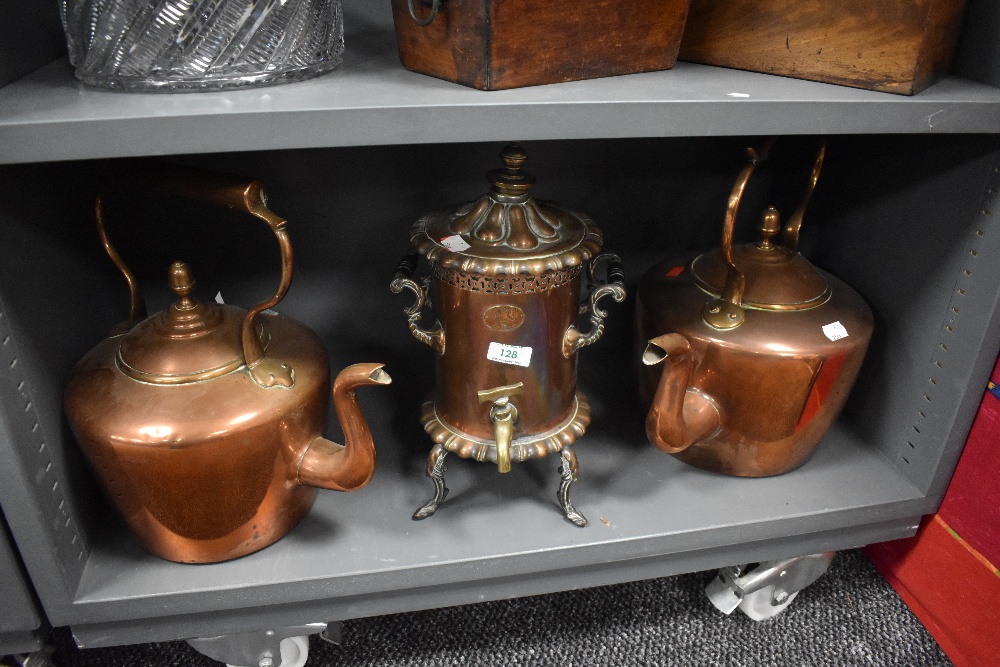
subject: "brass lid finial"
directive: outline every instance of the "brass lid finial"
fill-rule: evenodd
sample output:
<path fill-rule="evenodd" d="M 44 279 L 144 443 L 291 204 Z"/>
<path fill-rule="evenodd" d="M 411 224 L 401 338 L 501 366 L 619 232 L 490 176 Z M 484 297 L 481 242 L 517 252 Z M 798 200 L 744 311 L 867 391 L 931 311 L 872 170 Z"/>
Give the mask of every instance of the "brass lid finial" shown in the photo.
<path fill-rule="evenodd" d="M 759 231 L 763 239 L 758 243 L 758 247 L 762 250 L 771 250 L 776 247 L 771 240 L 781 231 L 780 214 L 774 206 L 770 206 L 766 210 L 762 212 Z"/>
<path fill-rule="evenodd" d="M 488 177 L 493 185 L 493 191 L 498 194 L 510 196 L 523 196 L 531 189 L 535 181 L 534 175 L 527 172 L 522 172 L 521 169 L 527 158 L 526 150 L 519 144 L 514 143 L 504 147 L 500 154 L 500 158 L 505 168 L 488 171 Z"/>
<path fill-rule="evenodd" d="M 188 266 L 184 262 L 178 261 L 173 262 L 168 271 L 168 284 L 171 290 L 178 296 L 179 300 L 176 306 L 178 310 L 189 310 L 195 307 L 195 303 L 190 297 L 195 285 L 195 282 Z"/>

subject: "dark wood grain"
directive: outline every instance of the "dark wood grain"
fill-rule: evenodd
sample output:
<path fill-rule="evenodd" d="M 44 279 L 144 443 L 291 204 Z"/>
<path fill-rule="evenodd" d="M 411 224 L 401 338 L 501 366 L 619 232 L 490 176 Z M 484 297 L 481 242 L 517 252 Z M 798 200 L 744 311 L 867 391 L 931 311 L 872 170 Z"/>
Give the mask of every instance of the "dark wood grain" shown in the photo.
<path fill-rule="evenodd" d="M 742 0 L 691 0 L 691 7 L 679 59 L 908 95 L 915 94 L 950 72 L 952 56 L 966 0 L 743 0 Z"/>
<path fill-rule="evenodd" d="M 428 27 L 418 26 L 409 16 L 406 0 L 392 0 L 401 62 L 409 69 L 481 89 L 493 90 L 666 69 L 675 64 L 690 0 L 579 0 L 569 3 L 528 0 L 445 0 L 439 15 Z M 428 10 L 417 0 L 414 6 L 422 13 Z"/>

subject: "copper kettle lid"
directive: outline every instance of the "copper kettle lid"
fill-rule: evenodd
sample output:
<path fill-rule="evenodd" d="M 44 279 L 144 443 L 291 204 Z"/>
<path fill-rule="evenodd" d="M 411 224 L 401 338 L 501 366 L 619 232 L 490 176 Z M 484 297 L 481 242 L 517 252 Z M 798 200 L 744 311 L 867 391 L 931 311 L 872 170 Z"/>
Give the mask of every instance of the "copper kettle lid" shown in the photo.
<path fill-rule="evenodd" d="M 457 210 L 425 216 L 414 225 L 411 240 L 415 248 L 431 262 L 443 267 L 481 275 L 506 274 L 525 274 L 536 275 L 582 264 L 601 248 L 603 240 L 601 232 L 593 221 L 583 215 L 531 197 L 529 193 L 535 182 L 534 175 L 521 170 L 527 156 L 523 148 L 515 143 L 505 147 L 499 156 L 504 166 L 487 174 L 492 186 L 490 192 L 473 202 L 460 206 Z"/>
<path fill-rule="evenodd" d="M 766 310 L 798 310 L 816 307 L 830 299 L 830 289 L 823 275 L 799 253 L 775 242 L 774 237 L 782 230 L 778 212 L 774 207 L 770 207 L 761 215 L 760 242 L 737 245 L 732 248 L 732 261 L 745 278 L 742 307 Z M 729 268 L 720 248 L 694 258 L 691 269 L 695 282 L 713 297 L 721 297 L 725 289 Z"/>
<path fill-rule="evenodd" d="M 236 307 L 205 303 L 191 297 L 195 282 L 188 267 L 183 262 L 176 262 L 170 266 L 168 281 L 178 299 L 166 309 L 135 326 L 123 337 L 117 356 L 118 367 L 126 375 L 136 380 L 154 384 L 175 385 L 203 381 L 224 375 L 243 367 L 245 363 L 241 339 L 241 327 L 246 311 Z M 267 330 L 257 321 L 255 330 L 262 349 L 266 348 L 268 340 Z"/>
<path fill-rule="evenodd" d="M 742 326 L 746 309 L 785 311 L 814 308 L 828 301 L 831 294 L 825 277 L 796 251 L 805 210 L 816 186 L 825 157 L 826 144 L 821 142 L 803 198 L 783 228 L 777 212 L 772 206 L 764 212 L 760 229 L 762 240 L 756 243 L 737 245 L 733 243 L 735 222 L 746 185 L 761 162 L 767 158 L 773 139 L 769 139 L 760 147 L 747 147 L 748 162 L 738 176 L 731 192 L 724 222 L 721 248 L 696 258 L 690 267 L 695 283 L 713 297 L 702 308 L 702 318 L 707 325 L 718 330 L 730 330 Z M 780 242 L 775 243 L 775 237 L 780 233 Z"/>

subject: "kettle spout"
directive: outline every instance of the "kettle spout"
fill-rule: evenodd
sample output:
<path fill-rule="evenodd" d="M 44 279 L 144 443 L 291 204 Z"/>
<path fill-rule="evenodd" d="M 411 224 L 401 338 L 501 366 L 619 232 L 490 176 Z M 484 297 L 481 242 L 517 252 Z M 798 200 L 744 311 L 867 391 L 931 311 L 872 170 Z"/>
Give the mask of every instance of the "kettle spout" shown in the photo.
<path fill-rule="evenodd" d="M 382 369 L 383 364 L 363 363 L 347 367 L 338 374 L 333 385 L 333 396 L 334 406 L 345 437 L 345 446 L 318 436 L 306 449 L 301 456 L 298 468 L 298 482 L 303 485 L 342 491 L 351 491 L 364 487 L 372 478 L 377 463 L 376 453 L 370 429 L 357 401 L 356 391 L 359 386 L 390 385 L 391 377 Z"/>
<path fill-rule="evenodd" d="M 694 353 L 688 340 L 680 334 L 671 333 L 649 340 L 642 356 L 642 363 L 648 366 L 665 364 L 646 420 L 646 431 L 648 439 L 661 450 L 670 453 L 677 453 L 710 436 L 719 428 L 720 416 L 717 408 L 713 401 L 699 392 L 688 389 L 694 366 Z"/>

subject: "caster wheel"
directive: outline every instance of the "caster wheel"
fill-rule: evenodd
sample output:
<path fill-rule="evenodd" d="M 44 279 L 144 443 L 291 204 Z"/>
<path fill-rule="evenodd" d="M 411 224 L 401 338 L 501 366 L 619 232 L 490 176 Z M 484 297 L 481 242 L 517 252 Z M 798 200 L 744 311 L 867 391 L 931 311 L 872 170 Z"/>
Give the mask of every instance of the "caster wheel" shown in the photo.
<path fill-rule="evenodd" d="M 280 648 L 281 660 L 280 667 L 303 667 L 308 659 L 309 645 L 309 636 L 296 636 L 283 639 L 280 643 Z M 259 667 L 257 666 L 239 666 L 227 664 L 227 667 Z M 272 667 L 278 667 L 276 664 Z"/>
<path fill-rule="evenodd" d="M 737 606 L 746 616 L 755 621 L 763 621 L 780 614 L 797 596 L 798 592 L 790 594 L 786 600 L 778 605 L 772 605 L 771 600 L 774 590 L 774 586 L 770 585 L 746 595 Z"/>

